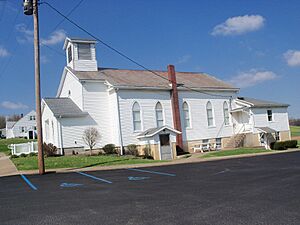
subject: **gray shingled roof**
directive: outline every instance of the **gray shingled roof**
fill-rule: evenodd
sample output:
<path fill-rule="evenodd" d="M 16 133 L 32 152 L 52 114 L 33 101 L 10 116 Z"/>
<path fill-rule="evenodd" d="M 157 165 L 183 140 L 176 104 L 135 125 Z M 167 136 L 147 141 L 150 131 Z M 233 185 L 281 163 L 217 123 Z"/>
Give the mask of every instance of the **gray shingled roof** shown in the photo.
<path fill-rule="evenodd" d="M 249 104 L 253 107 L 259 107 L 257 108 L 262 107 L 288 107 L 289 105 L 289 104 L 273 102 L 271 101 L 262 100 L 246 97 L 238 97 L 237 99 L 245 102 Z"/>
<path fill-rule="evenodd" d="M 165 125 L 166 126 L 152 128 L 148 129 L 145 131 L 139 134 L 138 137 L 151 137 L 153 136 L 162 130 L 166 129 L 171 131 L 175 133 L 181 133 L 181 132 L 174 129 L 170 127 Z"/>
<path fill-rule="evenodd" d="M 277 131 L 269 127 L 257 127 L 255 128 L 259 129 L 265 133 L 274 133 Z"/>
<path fill-rule="evenodd" d="M 161 88 L 170 89 L 167 72 L 165 71 L 153 71 L 164 78 L 159 77 L 151 72 L 144 70 L 132 70 L 120 69 L 102 68 L 98 68 L 98 71 L 75 71 L 68 67 L 69 70 L 80 80 L 100 80 L 107 81 L 111 84 L 115 86 L 130 87 L 138 87 Z M 176 72 L 177 84 L 184 84 L 189 87 L 194 88 L 221 89 L 238 89 L 231 85 L 224 82 L 212 76 L 203 73 L 187 72 Z"/>
<path fill-rule="evenodd" d="M 70 98 L 45 98 L 44 100 L 45 102 L 53 113 L 55 117 L 79 117 L 84 116 L 89 114 L 87 112 L 83 112 Z"/>

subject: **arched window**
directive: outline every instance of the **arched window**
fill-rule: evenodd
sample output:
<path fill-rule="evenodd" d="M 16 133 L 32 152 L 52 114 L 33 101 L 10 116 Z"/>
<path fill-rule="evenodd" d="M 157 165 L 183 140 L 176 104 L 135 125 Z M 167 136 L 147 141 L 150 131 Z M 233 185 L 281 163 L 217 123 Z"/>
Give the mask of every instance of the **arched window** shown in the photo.
<path fill-rule="evenodd" d="M 190 120 L 189 107 L 187 103 L 185 101 L 183 104 L 183 108 L 184 124 L 185 128 L 191 127 L 190 126 Z"/>
<path fill-rule="evenodd" d="M 228 103 L 225 101 L 223 105 L 224 120 L 224 124 L 227 125 L 229 125 L 229 112 Z"/>
<path fill-rule="evenodd" d="M 210 101 L 208 101 L 206 107 L 207 112 L 207 116 L 208 126 L 213 126 L 214 124 L 214 119 L 212 105 Z"/>
<path fill-rule="evenodd" d="M 163 110 L 162 106 L 160 102 L 159 101 L 156 105 L 155 109 L 156 115 L 156 121 L 157 127 L 162 127 L 164 125 Z"/>
<path fill-rule="evenodd" d="M 141 131 L 142 127 L 141 129 L 141 116 L 140 107 L 138 103 L 136 102 L 135 102 L 132 109 L 133 121 L 133 125 L 134 131 Z"/>

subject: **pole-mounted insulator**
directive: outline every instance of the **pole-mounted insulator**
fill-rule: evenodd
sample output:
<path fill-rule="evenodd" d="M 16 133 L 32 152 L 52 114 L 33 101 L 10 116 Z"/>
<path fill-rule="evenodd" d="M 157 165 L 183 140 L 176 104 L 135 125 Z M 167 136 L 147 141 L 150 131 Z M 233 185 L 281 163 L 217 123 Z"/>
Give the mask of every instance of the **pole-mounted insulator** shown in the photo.
<path fill-rule="evenodd" d="M 33 0 L 23 0 L 23 6 L 24 14 L 27 15 L 33 15 Z"/>

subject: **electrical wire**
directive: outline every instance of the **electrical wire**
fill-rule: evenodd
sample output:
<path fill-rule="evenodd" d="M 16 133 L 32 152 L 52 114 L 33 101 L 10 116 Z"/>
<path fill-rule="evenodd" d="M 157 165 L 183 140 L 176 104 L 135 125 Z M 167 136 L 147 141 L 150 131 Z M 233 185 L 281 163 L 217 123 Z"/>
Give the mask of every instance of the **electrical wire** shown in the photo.
<path fill-rule="evenodd" d="M 124 58 L 135 64 L 140 67 L 149 72 L 165 80 L 169 81 L 169 79 L 159 74 L 154 71 L 149 69 L 120 51 L 108 44 L 106 42 L 94 35 L 90 32 L 76 23 L 54 7 L 49 3 L 45 1 L 44 1 L 39 4 L 45 4 L 57 13 L 76 27 L 90 36 L 105 46 L 111 50 L 115 52 Z M 228 97 L 232 98 L 232 96 L 227 96 L 223 95 L 213 94 L 202 91 L 183 85 L 182 87 L 183 87 L 189 90 L 207 95 L 217 97 L 221 97 L 228 98 Z"/>

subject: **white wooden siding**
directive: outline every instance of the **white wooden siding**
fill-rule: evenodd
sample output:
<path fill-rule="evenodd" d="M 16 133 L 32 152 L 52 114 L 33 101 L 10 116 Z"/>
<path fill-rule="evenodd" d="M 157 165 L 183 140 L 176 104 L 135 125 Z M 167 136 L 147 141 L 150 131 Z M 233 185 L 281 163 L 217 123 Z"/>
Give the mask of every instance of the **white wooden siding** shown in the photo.
<path fill-rule="evenodd" d="M 36 115 L 35 111 L 31 111 L 18 121 L 15 124 L 12 129 L 9 129 L 7 133 L 7 138 L 22 137 L 28 137 L 28 131 L 30 130 L 34 130 L 34 127 L 36 127 L 36 120 L 30 120 L 30 116 L 36 116 Z M 24 127 L 24 132 L 21 132 L 21 127 Z"/>
<path fill-rule="evenodd" d="M 112 130 L 114 125 L 112 125 L 112 118 L 113 120 L 109 98 L 109 94 L 107 90 L 107 86 L 102 82 L 87 82 L 83 84 L 83 110 L 89 113 L 92 119 L 98 124 L 97 129 L 101 135 L 100 144 L 102 146 L 109 143 L 113 142 L 112 134 Z"/>
<path fill-rule="evenodd" d="M 82 109 L 83 109 L 83 99 L 82 86 L 80 82 L 69 72 L 67 72 L 65 78 L 64 82 L 62 86 L 62 89 L 59 97 L 66 97 L 70 97 L 77 106 Z M 71 94 L 70 96 L 69 95 L 69 90 Z"/>
<path fill-rule="evenodd" d="M 110 122 L 111 120 L 111 141 L 118 146 L 120 146 L 121 145 L 120 140 L 120 133 L 119 129 L 120 127 L 119 122 L 118 103 L 118 99 L 117 101 L 118 96 L 117 92 L 113 89 L 108 92 L 109 94 L 108 98 L 109 98 L 110 115 L 111 117 Z"/>
<path fill-rule="evenodd" d="M 97 61 L 96 58 L 95 45 L 93 44 L 91 44 L 91 60 L 79 60 L 78 55 L 78 45 L 76 44 L 75 43 L 73 48 L 74 50 L 73 69 L 77 71 L 97 71 L 98 69 Z"/>
<path fill-rule="evenodd" d="M 211 93 L 216 94 L 228 95 L 228 97 L 217 97 L 209 96 L 205 94 L 195 92 L 183 91 L 179 91 L 179 103 L 180 109 L 183 140 L 187 141 L 213 138 L 222 137 L 227 137 L 232 136 L 233 132 L 233 128 L 231 118 L 229 119 L 230 123 L 229 125 L 224 125 L 224 121 L 223 104 L 225 100 L 229 104 L 230 95 L 234 96 L 236 93 Z M 190 116 L 191 128 L 184 128 L 183 117 L 182 119 L 183 111 L 182 106 L 183 102 L 187 102 L 189 106 Z M 208 101 L 210 101 L 213 109 L 214 123 L 215 126 L 209 127 L 207 119 L 206 106 Z"/>
<path fill-rule="evenodd" d="M 252 108 L 251 111 L 253 114 L 253 119 L 255 128 L 256 127 L 269 127 L 277 131 L 287 131 L 291 128 L 289 128 L 288 115 L 287 108 L 282 107 L 284 108 Z M 267 112 L 267 110 L 272 110 L 273 117 L 273 121 L 268 121 Z M 256 128 L 253 132 L 258 132 Z"/>
<path fill-rule="evenodd" d="M 133 131 L 132 107 L 136 100 L 139 104 L 141 109 L 142 127 L 143 131 L 148 129 L 151 128 L 156 127 L 155 107 L 158 101 L 161 103 L 164 111 L 164 121 L 167 126 L 173 127 L 173 122 L 171 106 L 170 95 L 170 91 L 156 91 L 134 90 L 119 90 L 119 99 L 120 115 L 122 131 L 123 143 L 124 146 L 131 144 L 138 144 L 137 135 L 142 132 L 142 131 L 136 132 Z"/>

